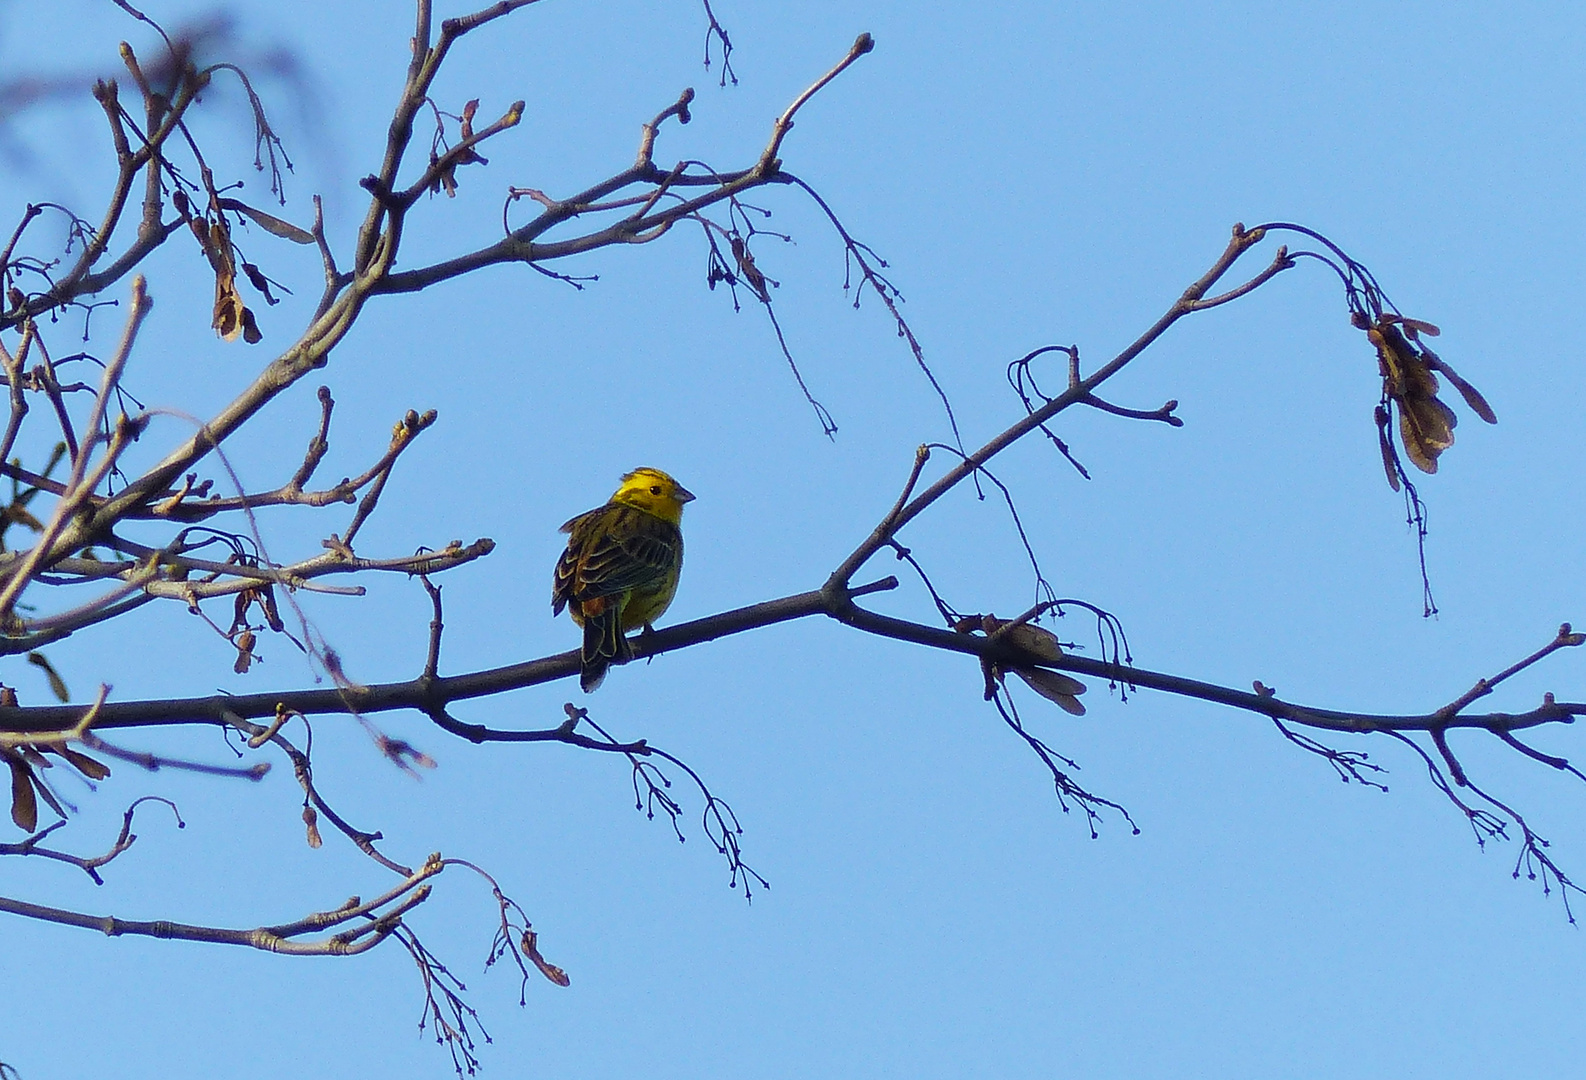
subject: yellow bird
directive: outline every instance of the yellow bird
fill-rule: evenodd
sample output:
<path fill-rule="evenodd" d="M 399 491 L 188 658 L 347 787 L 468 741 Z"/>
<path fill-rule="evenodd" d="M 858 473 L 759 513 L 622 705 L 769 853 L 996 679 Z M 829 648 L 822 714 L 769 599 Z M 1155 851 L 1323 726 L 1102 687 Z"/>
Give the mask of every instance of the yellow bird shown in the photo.
<path fill-rule="evenodd" d="M 584 632 L 581 659 L 581 687 L 591 693 L 601 682 L 609 665 L 628 662 L 632 654 L 625 632 L 641 627 L 648 629 L 664 613 L 676 593 L 683 559 L 683 542 L 680 527 L 683 505 L 696 497 L 662 470 L 644 467 L 623 476 L 619 487 L 606 504 L 571 519 L 560 528 L 569 535 L 568 546 L 556 565 L 552 595 L 553 614 L 559 614 L 565 605 Z"/>

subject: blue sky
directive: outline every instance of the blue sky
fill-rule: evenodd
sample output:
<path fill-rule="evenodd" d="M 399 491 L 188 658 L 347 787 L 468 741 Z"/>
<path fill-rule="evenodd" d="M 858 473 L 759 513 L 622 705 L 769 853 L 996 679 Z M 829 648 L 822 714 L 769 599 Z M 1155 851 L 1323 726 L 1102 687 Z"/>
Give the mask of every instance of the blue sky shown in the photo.
<path fill-rule="evenodd" d="M 406 266 L 489 242 L 509 184 L 566 195 L 630 162 L 641 123 L 695 85 L 694 123 L 662 133 L 657 159 L 748 165 L 782 107 L 867 29 L 878 47 L 801 112 L 781 154 L 883 258 L 970 445 L 1021 415 L 1003 369 L 1037 345 L 1078 343 L 1088 369 L 1133 340 L 1217 257 L 1234 221 L 1290 220 L 1318 228 L 1371 268 L 1402 310 L 1442 326 L 1438 351 L 1494 403 L 1496 428 L 1462 412 L 1457 443 L 1421 487 L 1432 517 L 1427 560 L 1441 616 L 1423 620 L 1414 542 L 1377 461 L 1375 359 L 1324 267 L 1300 266 L 1238 304 L 1185 321 L 1106 389 L 1135 408 L 1178 399 L 1184 429 L 1070 412 L 1059 429 L 1093 480 L 1032 440 L 996 460 L 1054 587 L 1116 613 L 1141 665 L 1338 709 L 1426 712 L 1546 642 L 1563 619 L 1586 625 L 1579 448 L 1583 417 L 1581 15 L 1563 4 L 1338 4 L 718 3 L 741 83 L 722 89 L 700 65 L 704 14 L 690 4 L 546 2 L 460 44 L 436 97 L 491 117 L 524 98 L 524 120 L 410 226 Z M 493 1076 L 1461 1077 L 1566 1075 L 1583 1050 L 1577 1015 L 1586 949 L 1556 898 L 1510 876 L 1515 844 L 1478 845 L 1408 750 L 1380 740 L 1340 741 L 1390 768 L 1388 795 L 1347 786 L 1256 717 L 1147 691 L 1122 700 L 1093 684 L 1080 720 L 1028 700 L 1026 719 L 1142 827 L 1107 819 L 1097 840 L 1058 807 L 1039 764 L 982 700 L 975 664 L 808 621 L 732 638 L 615 672 L 587 705 L 607 729 L 678 753 L 738 812 L 747 860 L 773 884 L 745 905 L 687 811 L 687 844 L 633 809 L 623 764 L 563 747 L 469 747 L 410 715 L 381 720 L 440 762 L 418 783 L 385 764 L 352 722 L 316 722 L 317 779 L 330 802 L 408 861 L 437 850 L 486 865 L 528 912 L 570 989 L 481 972 L 495 917 L 488 890 L 447 879 L 413 924 L 464 981 L 494 1041 L 480 1056 Z M 671 622 L 817 586 L 890 504 L 919 443 L 948 437 L 942 409 L 879 305 L 847 302 L 840 244 L 808 201 L 776 190 L 758 199 L 796 242 L 758 250 L 801 373 L 841 428 L 827 441 L 792 380 L 762 313 L 704 288 L 704 245 L 681 230 L 646 248 L 602 251 L 561 268 L 601 279 L 579 292 L 516 266 L 373 305 L 322 375 L 340 402 L 326 473 L 360 472 L 407 407 L 441 413 L 395 476 L 359 550 L 390 555 L 489 535 L 493 556 L 446 576 L 445 671 L 473 670 L 570 648 L 576 633 L 546 603 L 561 521 L 595 504 L 636 464 L 666 467 L 690 488 L 687 566 Z M 7 920 L 0 962 L 9 1013 L 0 1052 L 25 1077 L 445 1077 L 448 1057 L 415 1030 L 421 1000 L 410 960 L 393 946 L 353 960 L 295 960 L 215 947 L 128 940 Z M 308 850 L 289 769 L 256 786 L 119 767 L 63 834 L 82 850 L 107 844 L 129 800 L 153 792 L 178 800 L 188 828 L 139 815 L 139 841 L 97 888 L 70 868 L 10 860 L 4 893 L 99 913 L 243 926 L 277 922 L 385 887 L 379 870 L 337 837 Z M 231 7 L 241 52 L 291 54 L 302 78 L 261 83 L 297 166 L 284 215 L 303 222 L 318 191 L 338 250 L 346 253 L 406 61 L 406 5 L 281 1 Z M 203 416 L 225 403 L 296 329 L 317 292 L 318 261 L 252 237 L 249 252 L 297 295 L 262 314 L 263 345 L 222 344 L 208 330 L 208 267 L 179 243 L 148 270 L 157 305 L 127 379 L 145 401 Z M 50 652 L 80 698 L 103 679 L 118 699 L 302 687 L 313 675 L 290 647 L 266 640 L 263 668 L 239 678 L 224 643 L 175 604 L 72 638 Z M 958 608 L 1011 615 L 1030 603 L 1031 575 L 1003 506 L 960 490 L 903 536 Z M 103 181 L 102 117 L 85 98 L 23 117 L 5 133 L 0 218 L 44 197 L 91 207 Z M 429 606 L 418 584 L 392 577 L 358 600 L 310 597 L 305 610 L 362 682 L 412 678 L 422 665 Z M 151 52 L 150 36 L 105 2 L 0 5 L 0 71 L 106 70 L 122 37 Z M 1582 787 L 1470 734 L 1454 740 L 1472 773 L 1528 816 L 1564 867 L 1586 878 Z M 250 487 L 274 486 L 294 468 L 317 415 L 313 379 L 284 396 L 233 446 Z M 572 682 L 459 707 L 460 718 L 502 728 L 554 726 Z M 1548 691 L 1580 701 L 1586 664 L 1568 652 L 1506 684 L 1491 707 L 1522 712 Z M 260 199 L 236 94 L 215 94 L 211 155 Z M 303 557 L 346 517 L 281 510 L 260 519 L 276 558 Z M 136 744 L 230 761 L 218 735 L 181 733 Z M 876 608 L 929 623 L 929 598 L 909 581 Z M 150 1 L 143 10 L 175 27 L 204 6 Z M 164 420 L 139 448 L 151 456 L 186 432 Z M 1552 753 L 1582 755 L 1563 728 L 1533 740 Z M 43 701 L 36 675 L 6 667 L 0 677 Z M 1079 612 L 1057 628 L 1089 643 Z"/>

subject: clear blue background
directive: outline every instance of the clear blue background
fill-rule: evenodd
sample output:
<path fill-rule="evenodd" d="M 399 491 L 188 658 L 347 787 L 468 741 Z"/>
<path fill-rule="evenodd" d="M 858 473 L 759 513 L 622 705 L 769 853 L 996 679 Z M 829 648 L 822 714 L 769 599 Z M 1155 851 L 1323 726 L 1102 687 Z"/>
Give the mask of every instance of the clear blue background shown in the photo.
<path fill-rule="evenodd" d="M 566 195 L 630 162 L 640 123 L 695 85 L 695 123 L 664 130 L 657 158 L 749 164 L 782 107 L 867 29 L 878 47 L 802 112 L 782 154 L 889 263 L 912 323 L 974 446 L 1021 414 L 1002 371 L 1028 348 L 1077 342 L 1093 366 L 1133 339 L 1221 252 L 1232 222 L 1289 219 L 1320 228 L 1373 269 L 1404 312 L 1442 325 L 1439 351 L 1493 401 L 1500 425 L 1464 420 L 1440 476 L 1424 481 L 1439 619 L 1423 621 L 1413 539 L 1382 476 L 1370 416 L 1380 388 L 1370 347 L 1347 323 L 1337 280 L 1312 263 L 1237 305 L 1186 321 L 1106 390 L 1139 408 L 1178 398 L 1183 430 L 1070 412 L 1060 428 L 1093 481 L 1032 440 L 997 459 L 1058 592 L 1100 603 L 1123 619 L 1140 665 L 1340 708 L 1427 712 L 1547 641 L 1564 618 L 1586 624 L 1582 571 L 1582 16 L 1570 4 L 721 3 L 742 84 L 722 90 L 699 65 L 704 15 L 679 2 L 536 5 L 463 41 L 435 91 L 444 109 L 478 96 L 482 118 L 526 98 L 524 122 L 461 174 L 461 195 L 420 205 L 407 235 L 407 267 L 489 242 L 508 184 Z M 330 802 L 409 862 L 435 849 L 487 865 L 528 911 L 570 989 L 480 972 L 495 919 L 488 890 L 450 873 L 412 924 L 465 981 L 496 1043 L 481 1053 L 491 1076 L 1467 1077 L 1569 1075 L 1581 1058 L 1586 948 L 1556 899 L 1510 877 L 1514 844 L 1480 849 L 1409 750 L 1383 740 L 1343 740 L 1391 768 L 1388 796 L 1346 785 L 1256 717 L 1146 691 L 1124 703 L 1093 684 L 1082 720 L 1027 702 L 1032 727 L 1084 766 L 1080 781 L 1129 807 L 1143 834 L 1111 818 L 1097 841 L 1056 806 L 1041 767 L 983 702 L 975 664 L 808 620 L 718 642 L 615 673 L 589 706 L 614 734 L 645 737 L 688 760 L 740 814 L 747 860 L 774 884 L 747 906 L 691 819 L 688 844 L 633 810 L 623 762 L 562 747 L 465 746 L 412 715 L 379 721 L 440 761 L 419 783 L 385 765 L 351 721 L 316 722 L 317 779 Z M 807 200 L 777 189 L 754 196 L 797 244 L 760 243 L 782 322 L 806 378 L 842 427 L 828 443 L 792 382 L 762 313 L 704 289 L 704 243 L 688 230 L 558 267 L 601 277 L 582 293 L 513 266 L 371 306 L 322 376 L 340 401 L 325 478 L 361 472 L 405 408 L 438 408 L 441 422 L 405 458 L 358 550 L 376 556 L 490 535 L 496 554 L 445 577 L 447 672 L 504 664 L 568 648 L 576 635 L 545 603 L 560 525 L 638 463 L 667 467 L 691 487 L 688 566 L 671 621 L 817 586 L 893 500 L 916 444 L 947 436 L 941 409 L 879 305 L 845 302 L 840 245 Z M 420 1000 L 412 963 L 394 944 L 355 960 L 301 960 L 5 921 L 0 1055 L 25 1077 L 445 1077 L 449 1060 L 415 1030 Z M 189 827 L 139 815 L 139 841 L 96 888 L 72 868 L 7 859 L 4 893 L 116 916 L 254 926 L 382 890 L 386 877 L 338 836 L 306 849 L 289 768 L 256 785 L 120 767 L 96 795 L 63 782 L 82 813 L 60 837 L 81 851 L 109 844 L 126 801 L 149 792 L 178 799 Z M 285 215 L 304 223 L 318 191 L 344 264 L 407 60 L 407 4 L 236 4 L 232 56 L 291 55 L 300 74 L 260 79 L 297 166 Z M 127 378 L 146 402 L 208 415 L 292 336 L 319 289 L 317 258 L 252 231 L 243 249 L 297 295 L 260 315 L 262 346 L 213 339 L 207 264 L 183 236 L 149 266 L 157 306 Z M 308 685 L 308 667 L 285 642 L 265 640 L 263 668 L 238 678 L 223 640 L 171 603 L 51 649 L 79 699 L 103 678 L 120 699 Z M 904 536 L 960 609 L 1011 614 L 1029 604 L 1031 577 L 1003 507 L 960 490 Z M 3 221 L 45 196 L 93 208 L 107 175 L 103 118 L 85 95 L 36 110 L 4 129 Z M 0 71 L 112 75 L 118 39 L 154 56 L 151 35 L 106 3 L 0 4 Z M 392 576 L 361 600 L 305 596 L 304 609 L 361 681 L 412 678 L 422 662 L 429 608 L 419 584 Z M 1586 876 L 1585 790 L 1481 737 L 1454 737 L 1475 778 L 1528 814 L 1564 866 Z M 230 445 L 251 488 L 289 476 L 318 415 L 308 379 Z M 219 174 L 263 204 L 240 94 L 216 87 L 199 125 Z M 1586 663 L 1568 653 L 1504 686 L 1493 709 L 1586 697 Z M 553 727 L 571 683 L 458 707 L 460 718 L 501 727 Z M 348 512 L 264 514 L 272 556 L 307 558 Z M 229 762 L 221 737 L 202 730 L 121 741 Z M 930 603 L 914 583 L 874 605 L 929 622 Z M 150 460 L 190 429 L 165 419 L 138 448 Z M 45 701 L 38 674 L 8 660 L 0 677 Z M 205 7 L 159 1 L 145 9 L 174 28 Z M 1561 728 L 1533 741 L 1581 757 L 1579 736 Z M 116 313 L 96 315 L 106 353 Z"/>

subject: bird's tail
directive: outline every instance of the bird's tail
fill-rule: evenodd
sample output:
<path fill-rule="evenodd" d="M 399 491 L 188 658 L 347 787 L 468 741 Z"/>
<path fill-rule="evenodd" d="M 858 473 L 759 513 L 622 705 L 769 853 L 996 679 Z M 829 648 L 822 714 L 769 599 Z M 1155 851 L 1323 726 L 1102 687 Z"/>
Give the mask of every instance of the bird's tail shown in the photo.
<path fill-rule="evenodd" d="M 621 605 L 607 602 L 597 614 L 585 613 L 583 642 L 581 656 L 581 687 L 586 694 L 596 689 L 604 678 L 609 665 L 626 663 L 631 657 L 631 647 L 621 629 Z"/>

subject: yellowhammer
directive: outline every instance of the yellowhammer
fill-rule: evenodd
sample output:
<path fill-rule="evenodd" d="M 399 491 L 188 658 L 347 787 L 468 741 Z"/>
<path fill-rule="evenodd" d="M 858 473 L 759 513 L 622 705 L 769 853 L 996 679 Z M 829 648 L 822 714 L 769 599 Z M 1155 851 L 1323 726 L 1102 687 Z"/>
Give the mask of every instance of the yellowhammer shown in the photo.
<path fill-rule="evenodd" d="M 622 477 L 621 485 L 605 505 L 573 518 L 560 528 L 569 535 L 568 546 L 556 565 L 552 593 L 553 615 L 568 605 L 572 618 L 584 631 L 581 659 L 581 687 L 587 693 L 599 686 L 609 665 L 628 662 L 632 653 L 625 632 L 642 626 L 647 628 L 664 613 L 676 593 L 683 559 L 683 543 L 680 525 L 683 505 L 696 497 L 662 470 L 640 467 Z"/>

